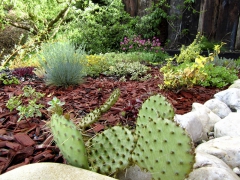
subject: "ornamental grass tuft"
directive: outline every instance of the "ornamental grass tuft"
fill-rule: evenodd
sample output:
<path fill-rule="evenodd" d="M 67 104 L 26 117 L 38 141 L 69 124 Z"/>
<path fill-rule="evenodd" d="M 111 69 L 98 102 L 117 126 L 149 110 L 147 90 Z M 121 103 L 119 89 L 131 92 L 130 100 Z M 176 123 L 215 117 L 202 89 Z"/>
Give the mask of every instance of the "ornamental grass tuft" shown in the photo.
<path fill-rule="evenodd" d="M 85 68 L 87 63 L 85 50 L 84 46 L 80 46 L 77 50 L 74 45 L 69 42 L 55 42 L 53 43 L 48 43 L 44 45 L 43 46 L 41 54 L 39 56 L 40 63 L 41 67 L 45 70 L 46 74 L 45 75 L 45 81 L 47 85 L 50 85 L 67 87 L 71 85 L 76 85 L 80 84 L 83 80 L 83 78 L 86 74 L 86 72 Z"/>

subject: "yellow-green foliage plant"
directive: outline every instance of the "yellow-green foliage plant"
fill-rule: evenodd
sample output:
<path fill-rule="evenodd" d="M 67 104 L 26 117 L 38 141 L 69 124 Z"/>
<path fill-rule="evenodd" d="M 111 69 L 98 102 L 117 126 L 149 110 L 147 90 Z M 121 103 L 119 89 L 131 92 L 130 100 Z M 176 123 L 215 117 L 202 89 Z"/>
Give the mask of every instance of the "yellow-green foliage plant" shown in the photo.
<path fill-rule="evenodd" d="M 106 58 L 102 55 L 88 55 L 86 56 L 87 60 L 87 75 L 89 76 L 96 77 L 98 76 L 109 68 L 109 64 L 107 60 L 106 62 Z"/>
<path fill-rule="evenodd" d="M 192 43 L 188 46 L 187 47 L 183 45 L 182 46 L 180 50 L 180 54 L 179 55 L 174 57 L 178 63 L 189 62 L 194 62 L 195 58 L 199 56 L 201 52 L 201 42 L 203 38 L 199 32 L 196 36 L 196 37 Z"/>
<path fill-rule="evenodd" d="M 215 45 L 214 48 L 214 53 L 209 54 L 209 55 L 210 56 L 206 57 L 199 55 L 196 57 L 194 62 L 188 62 L 189 59 L 187 57 L 186 59 L 183 63 L 178 66 L 173 66 L 172 64 L 172 60 L 173 62 L 174 58 L 168 59 L 168 63 L 163 67 L 159 71 L 164 73 L 164 84 L 158 86 L 162 89 L 174 89 L 178 91 L 184 88 L 189 88 L 193 86 L 194 85 L 199 84 L 210 75 L 204 70 L 205 65 L 208 63 L 213 61 L 215 56 L 220 53 L 220 49 L 224 43 L 220 44 L 222 45 Z"/>

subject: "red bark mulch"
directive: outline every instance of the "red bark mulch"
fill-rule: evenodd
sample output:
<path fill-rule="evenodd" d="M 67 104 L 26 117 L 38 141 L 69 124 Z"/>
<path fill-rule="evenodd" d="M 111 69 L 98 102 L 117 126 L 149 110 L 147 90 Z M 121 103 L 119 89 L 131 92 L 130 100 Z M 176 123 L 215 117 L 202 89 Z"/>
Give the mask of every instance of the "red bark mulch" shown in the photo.
<path fill-rule="evenodd" d="M 120 98 L 114 106 L 106 113 L 102 116 L 98 122 L 93 125 L 89 132 L 96 133 L 107 127 L 119 124 L 125 126 L 134 127 L 137 110 L 143 101 L 153 94 L 160 93 L 164 95 L 173 105 L 177 114 L 183 114 L 191 111 L 191 107 L 193 102 L 203 103 L 212 98 L 214 94 L 220 91 L 220 89 L 214 88 L 195 87 L 191 89 L 182 91 L 178 93 L 171 91 L 163 91 L 159 89 L 158 85 L 163 83 L 163 77 L 157 68 L 152 68 L 151 72 L 152 76 L 150 80 L 142 82 L 132 81 L 120 82 L 116 79 L 103 76 L 96 78 L 86 78 L 84 83 L 76 87 L 70 87 L 66 89 L 54 87 L 48 87 L 41 81 L 25 81 L 18 85 L 14 85 L 6 86 L 0 85 L 0 174 L 8 171 L 20 166 L 31 163 L 44 162 L 53 162 L 66 163 L 52 140 L 51 134 L 46 123 L 50 119 L 46 109 L 42 110 L 43 117 L 39 118 L 35 118 L 21 121 L 17 124 L 18 116 L 17 111 L 10 112 L 5 106 L 10 96 L 21 94 L 23 85 L 30 85 L 35 88 L 39 92 L 45 93 L 42 103 L 47 107 L 47 102 L 51 100 L 54 96 L 65 102 L 64 111 L 69 113 L 71 118 L 77 120 L 93 109 L 100 106 L 110 95 L 115 88 L 119 88 L 121 92 Z M 125 116 L 121 116 L 123 111 L 125 111 Z"/>

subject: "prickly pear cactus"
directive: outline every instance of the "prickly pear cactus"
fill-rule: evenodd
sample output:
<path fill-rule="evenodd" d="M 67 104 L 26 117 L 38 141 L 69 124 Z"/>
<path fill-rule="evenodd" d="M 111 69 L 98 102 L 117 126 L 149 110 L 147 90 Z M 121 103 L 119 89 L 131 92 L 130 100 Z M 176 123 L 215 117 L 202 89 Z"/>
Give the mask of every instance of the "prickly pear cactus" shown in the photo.
<path fill-rule="evenodd" d="M 137 120 L 136 133 L 138 136 L 138 140 L 132 156 L 134 163 L 140 167 L 152 173 L 152 179 L 160 179 L 164 180 L 168 179 L 175 180 L 181 180 L 185 178 L 191 171 L 194 163 L 194 151 L 191 139 L 182 128 L 173 121 L 173 110 L 170 105 L 165 99 L 165 98 L 159 95 L 155 95 L 157 96 L 152 96 L 142 105 L 142 109 L 140 109 L 138 118 Z"/>
<path fill-rule="evenodd" d="M 83 129 L 89 126 L 93 123 L 95 122 L 100 118 L 101 114 L 100 110 L 98 109 L 96 109 L 94 110 L 88 114 L 83 118 L 81 120 L 78 124 L 78 126 L 77 124 L 78 128 Z"/>
<path fill-rule="evenodd" d="M 90 140 L 88 145 L 89 157 L 89 161 L 91 165 L 93 171 L 103 174 L 108 175 L 110 175 L 121 169 L 124 169 L 129 166 L 131 155 L 131 153 L 134 147 L 134 138 L 131 131 L 123 127 L 116 126 L 106 130 L 102 133 L 97 135 L 92 139 Z"/>
<path fill-rule="evenodd" d="M 138 114 L 138 117 L 147 117 L 147 116 L 153 119 L 156 119 L 162 117 L 172 120 L 173 120 L 175 114 L 172 106 L 167 100 L 164 96 L 158 95 L 154 95 L 147 99 L 142 105 L 141 109 Z M 139 118 L 137 119 L 137 123 L 142 123 L 146 124 L 149 122 L 144 120 L 146 119 Z"/>
<path fill-rule="evenodd" d="M 105 103 L 99 108 L 101 112 L 101 113 L 105 113 L 106 112 L 115 104 L 118 99 L 120 95 L 120 91 L 118 88 L 114 90 L 111 95 Z"/>
<path fill-rule="evenodd" d="M 99 119 L 102 114 L 103 113 L 107 112 L 116 102 L 118 99 L 120 95 L 120 91 L 119 89 L 115 89 L 112 93 L 111 95 L 103 105 L 98 108 L 94 110 L 88 114 L 83 118 L 81 120 L 78 124 L 78 128 L 83 129 L 87 127 L 88 127 Z"/>
<path fill-rule="evenodd" d="M 87 155 L 84 142 L 83 141 L 81 133 L 76 127 L 73 122 L 70 121 L 64 118 L 64 116 L 60 116 L 56 114 L 54 114 L 51 118 L 51 120 L 50 125 L 53 136 L 56 143 L 64 157 L 70 165 L 82 168 L 87 169 L 89 168 Z"/>

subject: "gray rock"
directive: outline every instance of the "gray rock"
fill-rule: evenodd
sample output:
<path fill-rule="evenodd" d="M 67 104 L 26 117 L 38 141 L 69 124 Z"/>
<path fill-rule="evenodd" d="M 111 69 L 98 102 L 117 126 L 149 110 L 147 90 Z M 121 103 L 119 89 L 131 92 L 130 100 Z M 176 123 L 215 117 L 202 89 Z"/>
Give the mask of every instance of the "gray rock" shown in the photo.
<path fill-rule="evenodd" d="M 204 131 L 202 132 L 205 134 L 206 134 L 213 131 L 215 123 L 221 120 L 222 119 L 210 110 L 210 109 L 203 105 L 199 103 L 193 103 L 192 106 L 192 112 L 195 112 L 197 115 L 200 122 L 202 123 Z"/>
<path fill-rule="evenodd" d="M 187 180 L 239 180 L 239 177 L 233 173 L 229 173 L 231 172 L 224 169 L 215 167 L 202 167 L 204 168 L 197 169 L 190 173 L 189 178 L 188 176 Z"/>

